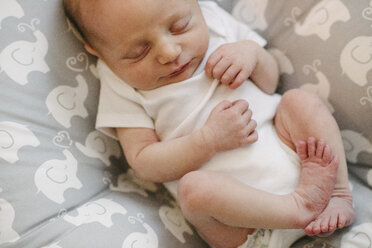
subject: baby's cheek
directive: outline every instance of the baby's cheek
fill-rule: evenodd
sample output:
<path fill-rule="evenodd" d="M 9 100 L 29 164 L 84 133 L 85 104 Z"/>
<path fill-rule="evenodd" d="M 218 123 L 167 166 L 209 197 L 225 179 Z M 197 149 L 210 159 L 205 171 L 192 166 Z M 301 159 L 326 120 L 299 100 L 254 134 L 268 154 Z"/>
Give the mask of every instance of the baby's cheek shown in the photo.
<path fill-rule="evenodd" d="M 152 69 L 148 66 L 143 66 L 139 64 L 135 65 L 133 65 L 123 66 L 127 68 L 122 68 L 120 71 L 120 75 L 119 77 L 125 82 L 131 86 L 138 89 L 144 89 L 148 86 L 149 82 L 152 82 L 154 77 L 153 76 Z"/>
<path fill-rule="evenodd" d="M 194 56 L 204 56 L 208 48 L 209 44 L 209 32 L 208 28 L 205 24 L 204 22 L 200 22 L 197 26 L 195 26 L 193 30 L 188 34 L 184 37 L 184 41 L 187 45 L 189 49 L 190 48 L 195 52 Z"/>

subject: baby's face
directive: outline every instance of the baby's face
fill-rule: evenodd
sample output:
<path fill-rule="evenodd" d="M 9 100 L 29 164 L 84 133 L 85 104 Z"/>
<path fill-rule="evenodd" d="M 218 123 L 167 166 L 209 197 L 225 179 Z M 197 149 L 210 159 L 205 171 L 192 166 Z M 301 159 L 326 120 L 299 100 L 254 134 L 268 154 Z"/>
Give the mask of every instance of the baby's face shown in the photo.
<path fill-rule="evenodd" d="M 99 25 L 96 25 L 102 35 L 103 42 L 96 43 L 95 48 L 96 55 L 102 59 L 120 78 L 133 87 L 140 90 L 149 90 L 187 79 L 193 74 L 202 60 L 208 47 L 209 39 L 208 30 L 198 4 L 197 0 L 106 0 L 101 2 L 98 16 Z"/>

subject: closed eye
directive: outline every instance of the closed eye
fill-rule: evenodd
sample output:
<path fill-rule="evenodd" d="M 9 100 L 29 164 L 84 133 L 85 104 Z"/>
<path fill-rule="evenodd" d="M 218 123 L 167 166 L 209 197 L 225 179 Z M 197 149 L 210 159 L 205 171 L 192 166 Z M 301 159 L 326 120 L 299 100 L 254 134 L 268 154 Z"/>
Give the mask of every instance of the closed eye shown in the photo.
<path fill-rule="evenodd" d="M 191 20 L 191 16 L 186 16 L 188 17 L 183 18 L 180 20 L 176 22 L 171 26 L 170 31 L 170 32 L 175 33 L 180 33 L 186 30 L 189 25 Z"/>
<path fill-rule="evenodd" d="M 135 48 L 130 52 L 124 56 L 124 59 L 137 60 L 139 60 L 145 57 L 149 51 L 151 47 L 150 44 L 146 44 L 139 46 Z"/>

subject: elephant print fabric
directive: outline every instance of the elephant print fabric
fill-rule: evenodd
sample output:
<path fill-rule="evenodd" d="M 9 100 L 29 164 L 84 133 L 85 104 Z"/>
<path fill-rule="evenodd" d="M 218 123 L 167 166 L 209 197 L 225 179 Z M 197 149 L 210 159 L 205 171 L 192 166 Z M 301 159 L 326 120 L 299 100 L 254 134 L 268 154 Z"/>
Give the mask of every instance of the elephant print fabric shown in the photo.
<path fill-rule="evenodd" d="M 1 235 L 0 236 L 0 245 L 4 243 L 13 242 L 17 241 L 20 237 L 18 233 L 14 230 L 12 228 L 13 222 L 15 217 L 15 213 L 14 209 L 11 204 L 4 199 L 0 199 L 0 224 L 1 222 L 0 231 Z"/>
<path fill-rule="evenodd" d="M 100 85 L 97 75 L 96 59 L 88 54 L 74 36 L 70 25 L 66 20 L 62 7 L 62 0 L 0 0 L 0 248 L 89 248 L 102 247 L 125 248 L 208 248 L 184 217 L 179 207 L 162 185 L 140 180 L 126 163 L 119 143 L 94 129 Z M 292 248 L 314 247 L 371 248 L 372 244 L 372 215 L 370 209 L 372 200 L 372 157 L 372 0 L 314 0 L 310 1 L 280 0 L 214 0 L 239 20 L 258 32 L 268 40 L 267 49 L 278 61 L 281 78 L 280 92 L 293 88 L 300 88 L 318 95 L 333 114 L 339 125 L 347 159 L 349 163 L 350 177 L 355 207 L 358 214 L 356 222 L 350 227 L 337 232 L 327 239 L 307 238 Z"/>
<path fill-rule="evenodd" d="M 18 123 L 5 121 L 6 122 L 0 122 L 0 157 L 6 161 L 12 164 L 19 160 L 18 152 L 22 147 L 27 146 L 31 146 L 36 147 L 41 144 L 37 138 L 30 129 L 23 125 Z"/>
<path fill-rule="evenodd" d="M 18 19 L 24 16 L 24 12 L 23 9 L 16 0 L 8 0 L 7 3 L 8 4 L 7 8 L 1 8 L 0 11 L 0 30 L 2 21 L 6 18 L 13 17 L 18 18 Z"/>
<path fill-rule="evenodd" d="M 46 104 L 50 113 L 56 120 L 61 125 L 66 128 L 71 128 L 71 119 L 75 116 L 85 118 L 89 115 L 84 105 L 84 101 L 86 100 L 88 93 L 88 86 L 86 81 L 83 76 L 79 75 L 76 78 L 77 83 L 76 87 L 67 86 L 65 85 L 57 87 L 51 91 L 46 100 Z"/>
<path fill-rule="evenodd" d="M 114 214 L 119 214 L 126 215 L 127 211 L 124 207 L 110 199 L 103 198 L 87 203 L 77 209 L 78 214 L 77 216 L 65 215 L 64 220 L 76 226 L 78 226 L 95 222 L 99 223 L 104 226 L 108 228 L 112 226 L 113 224 L 112 218 Z"/>
<path fill-rule="evenodd" d="M 288 23 L 293 20 L 295 27 L 295 31 L 298 35 L 303 36 L 317 35 L 320 39 L 325 40 L 330 39 L 330 33 L 332 26 L 338 22 L 347 22 L 351 18 L 349 11 L 345 6 L 340 0 L 324 0 L 315 5 L 307 15 L 303 23 L 296 22 L 296 16 L 302 14 L 301 9 L 297 8 L 292 8 L 293 19 L 288 19 Z"/>
<path fill-rule="evenodd" d="M 0 70 L 5 73 L 15 82 L 19 84 L 24 85 L 28 83 L 28 79 L 27 78 L 30 73 L 40 71 L 38 72 L 46 73 L 49 71 L 49 67 L 44 60 L 48 50 L 48 42 L 46 38 L 43 33 L 36 29 L 36 25 L 41 21 L 37 19 L 32 19 L 31 25 L 23 23 L 18 26 L 21 32 L 25 32 L 28 27 L 33 33 L 35 37 L 36 41 L 32 42 L 26 41 L 16 41 L 5 48 L 0 54 Z"/>
<path fill-rule="evenodd" d="M 76 175 L 77 173 L 77 161 L 71 153 L 67 150 L 63 151 L 63 153 L 67 160 L 51 160 L 47 161 L 40 166 L 37 170 L 35 174 L 35 184 L 39 191 L 41 191 L 46 197 L 55 202 L 60 204 L 65 201 L 64 194 L 65 191 L 70 188 L 79 189 L 82 187 L 82 184 Z"/>

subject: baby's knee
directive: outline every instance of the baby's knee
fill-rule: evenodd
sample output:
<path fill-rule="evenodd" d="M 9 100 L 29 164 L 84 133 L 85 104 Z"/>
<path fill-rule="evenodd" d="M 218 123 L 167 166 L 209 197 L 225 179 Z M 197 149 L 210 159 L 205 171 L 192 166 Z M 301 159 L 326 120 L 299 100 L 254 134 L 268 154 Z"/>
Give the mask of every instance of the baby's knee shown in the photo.
<path fill-rule="evenodd" d="M 326 107 L 320 98 L 315 94 L 299 89 L 293 89 L 284 93 L 281 100 L 281 105 L 288 110 L 290 110 L 296 112 L 300 111 L 302 113 L 307 110 L 314 111 L 316 112 L 322 109 L 326 109 Z"/>
<path fill-rule="evenodd" d="M 181 178 L 178 185 L 178 200 L 180 204 L 182 210 L 186 213 L 194 213 L 202 211 L 204 204 L 206 198 L 208 194 L 208 175 L 206 172 L 198 171 L 194 171 L 188 173 Z"/>

